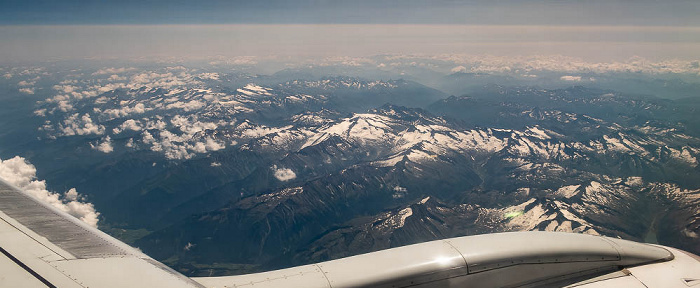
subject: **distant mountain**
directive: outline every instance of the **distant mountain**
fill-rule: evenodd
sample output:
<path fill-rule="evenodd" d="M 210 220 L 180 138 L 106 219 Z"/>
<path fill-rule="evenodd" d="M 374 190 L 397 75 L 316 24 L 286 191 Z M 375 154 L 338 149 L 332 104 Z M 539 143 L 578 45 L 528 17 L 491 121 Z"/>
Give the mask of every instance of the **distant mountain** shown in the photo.
<path fill-rule="evenodd" d="M 554 119 L 561 124 L 577 125 L 577 119 L 570 118 L 574 113 L 584 117 L 591 117 L 624 125 L 643 125 L 650 121 L 655 121 L 662 125 L 675 125 L 677 120 L 692 118 L 691 114 L 683 111 L 683 107 L 672 101 L 645 96 L 631 95 L 622 94 L 614 91 L 587 88 L 582 86 L 574 86 L 569 88 L 549 90 L 532 87 L 506 87 L 495 85 L 487 85 L 472 95 L 454 96 L 436 102 L 429 106 L 428 110 L 436 114 L 462 120 L 471 125 L 506 128 L 521 128 L 525 126 L 537 124 L 543 125 L 549 119 L 541 113 L 556 113 L 570 120 Z"/>
<path fill-rule="evenodd" d="M 440 91 L 427 87 L 416 82 L 403 80 L 375 81 L 371 81 L 348 77 L 330 77 L 315 81 L 296 80 L 287 82 L 281 85 L 283 91 L 303 91 L 303 93 L 331 95 L 330 103 L 332 108 L 343 111 L 354 112 L 358 112 L 373 108 L 388 103 L 404 106 L 422 108 L 440 99 L 446 98 L 448 95 Z"/>

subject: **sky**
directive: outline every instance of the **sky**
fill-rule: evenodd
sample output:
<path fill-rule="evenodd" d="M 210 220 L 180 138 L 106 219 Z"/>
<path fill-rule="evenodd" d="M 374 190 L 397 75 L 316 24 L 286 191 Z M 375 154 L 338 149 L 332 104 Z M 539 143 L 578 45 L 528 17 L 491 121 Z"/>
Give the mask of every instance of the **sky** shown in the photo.
<path fill-rule="evenodd" d="M 365 56 L 375 54 L 428 54 L 447 53 L 513 55 L 558 54 L 599 61 L 632 57 L 697 59 L 700 43 L 700 1 L 613 0 L 569 1 L 521 0 L 517 1 L 393 0 L 367 0 L 345 1 L 324 0 L 220 1 L 144 0 L 136 1 L 38 0 L 12 1 L 0 2 L 0 62 L 30 60 L 50 60 L 72 58 L 136 58 L 163 57 L 192 58 L 281 55 L 288 56 Z"/>
<path fill-rule="evenodd" d="M 61 0 L 4 0 L 0 12 L 0 24 L 20 25 L 63 24 L 91 25 L 98 24 L 402 24 L 457 24 L 480 25 L 627 25 L 662 26 L 700 26 L 700 5 L 694 0 L 591 0 L 587 1 L 569 0 L 550 1 L 546 0 L 490 0 L 468 1 L 446 0 L 293 0 L 207 0 L 195 1 L 173 0 Z"/>

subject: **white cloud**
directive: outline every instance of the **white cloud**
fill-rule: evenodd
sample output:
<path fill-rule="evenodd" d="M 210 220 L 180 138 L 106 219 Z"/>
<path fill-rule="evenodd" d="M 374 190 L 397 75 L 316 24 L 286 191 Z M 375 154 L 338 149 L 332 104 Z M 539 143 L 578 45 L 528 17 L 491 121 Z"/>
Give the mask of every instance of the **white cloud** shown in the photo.
<path fill-rule="evenodd" d="M 202 101 L 192 100 L 188 102 L 180 101 L 176 102 L 166 105 L 165 109 L 181 109 L 185 111 L 186 112 L 203 108 L 206 105 Z"/>
<path fill-rule="evenodd" d="M 197 153 L 205 153 L 209 151 L 217 151 L 225 148 L 225 143 L 221 143 L 209 137 L 207 137 L 204 142 L 197 142 L 192 145 L 187 145 L 186 143 L 185 147 Z"/>
<path fill-rule="evenodd" d="M 43 109 L 39 109 L 34 111 L 34 115 L 44 117 L 46 116 L 47 109 L 45 108 L 41 108 Z"/>
<path fill-rule="evenodd" d="M 83 135 L 95 134 L 98 135 L 104 134 L 106 128 L 102 125 L 95 124 L 91 118 L 88 114 L 84 114 L 81 116 L 77 113 L 70 116 L 61 123 L 63 124 L 59 124 L 59 129 L 64 136 Z"/>
<path fill-rule="evenodd" d="M 215 141 L 214 139 L 210 138 L 206 138 L 206 142 L 205 146 L 208 151 L 217 151 L 225 148 L 225 143 Z"/>
<path fill-rule="evenodd" d="M 217 65 L 224 64 L 231 65 L 250 66 L 255 65 L 259 62 L 257 61 L 258 57 L 254 56 L 236 56 L 238 57 L 227 58 L 223 58 L 213 61 L 209 62 L 209 64 L 213 65 Z"/>
<path fill-rule="evenodd" d="M 23 75 L 33 75 L 40 74 L 47 69 L 43 67 L 31 67 L 26 69 L 25 69 L 18 74 Z"/>
<path fill-rule="evenodd" d="M 72 201 L 76 201 L 79 199 L 79 195 L 80 196 L 75 188 L 71 188 L 70 190 L 65 193 L 64 194 L 64 198 L 67 200 Z"/>
<path fill-rule="evenodd" d="M 59 84 L 62 85 L 74 84 L 78 84 L 79 81 L 76 79 L 67 79 L 60 81 Z"/>
<path fill-rule="evenodd" d="M 138 131 L 142 130 L 142 126 L 140 121 L 132 119 L 127 119 L 129 120 L 124 121 L 120 126 L 113 129 L 113 134 L 118 134 L 124 131 L 129 130 L 134 131 Z"/>
<path fill-rule="evenodd" d="M 156 119 L 158 120 L 148 120 L 143 128 L 144 129 L 151 129 L 164 130 L 167 125 L 168 124 L 160 119 Z"/>
<path fill-rule="evenodd" d="M 155 152 L 161 152 L 169 159 L 174 160 L 189 159 L 193 157 L 198 153 L 205 153 L 220 150 L 225 148 L 225 143 L 216 140 L 210 137 L 206 137 L 203 142 L 197 141 L 198 137 L 195 137 L 195 133 L 202 131 L 201 128 L 191 126 L 189 127 L 179 127 L 186 133 L 177 134 L 167 130 L 162 130 L 158 131 L 158 138 L 154 137 L 150 132 L 146 131 L 142 132 L 142 139 L 143 143 L 151 145 L 151 150 Z"/>
<path fill-rule="evenodd" d="M 0 159 L 0 177 L 9 183 L 19 188 L 38 199 L 74 216 L 91 226 L 97 227 L 99 214 L 95 209 L 93 204 L 85 202 L 82 196 L 77 192 L 75 188 L 70 189 L 62 195 L 58 193 L 51 192 L 47 190 L 45 180 L 36 180 L 36 168 L 22 157 L 16 156 L 13 158 L 5 160 Z"/>
<path fill-rule="evenodd" d="M 561 76 L 560 79 L 566 81 L 577 81 L 575 82 L 581 81 L 582 77 L 580 76 L 573 76 L 567 75 L 565 76 Z"/>
<path fill-rule="evenodd" d="M 186 146 L 180 145 L 167 145 L 167 149 L 164 152 L 165 155 L 167 159 L 175 160 L 188 159 L 189 159 L 195 156 L 195 154 L 189 152 Z M 153 145 L 152 150 L 157 146 Z M 168 143 L 162 143 L 165 144 L 170 144 Z"/>
<path fill-rule="evenodd" d="M 205 144 L 200 142 L 196 142 L 192 147 L 191 149 L 195 152 L 200 153 L 206 153 L 206 148 Z"/>
<path fill-rule="evenodd" d="M 131 148 L 135 148 L 136 146 L 133 139 L 134 138 L 130 138 L 125 145 L 125 147 Z"/>
<path fill-rule="evenodd" d="M 88 97 L 94 97 L 98 95 L 97 91 L 81 91 L 82 87 L 71 85 L 72 84 L 76 84 L 69 81 L 62 81 L 63 84 L 59 85 L 54 85 L 52 88 L 61 94 L 45 100 L 48 102 L 58 102 L 66 100 L 70 100 L 71 98 L 79 100 Z"/>
<path fill-rule="evenodd" d="M 365 65 L 374 65 L 376 64 L 374 60 L 368 58 L 362 57 L 337 56 L 336 56 L 332 56 L 322 59 L 318 65 L 323 66 L 342 65 L 346 66 L 357 67 Z"/>
<path fill-rule="evenodd" d="M 467 68 L 463 66 L 458 66 L 451 69 L 452 74 L 453 73 L 465 73 L 467 72 Z"/>
<path fill-rule="evenodd" d="M 143 103 L 138 103 L 132 107 L 126 106 L 119 109 L 107 109 L 103 111 L 102 116 L 111 119 L 122 118 L 134 114 L 142 114 L 153 109 L 148 108 L 147 109 Z"/>
<path fill-rule="evenodd" d="M 25 87 L 34 86 L 36 82 L 34 81 L 28 81 L 25 80 L 18 82 L 18 86 Z"/>
<path fill-rule="evenodd" d="M 77 90 L 78 87 L 71 85 L 55 85 L 54 84 L 53 89 L 63 93 L 68 94 L 73 92 Z"/>
<path fill-rule="evenodd" d="M 120 76 L 116 74 L 114 74 L 110 76 L 107 80 L 110 81 L 124 81 L 128 78 Z"/>
<path fill-rule="evenodd" d="M 123 67 L 119 68 L 115 68 L 111 67 L 112 68 L 104 68 L 97 71 L 92 74 L 93 75 L 105 75 L 118 74 L 136 70 L 135 68 L 127 68 Z"/>
<path fill-rule="evenodd" d="M 33 88 L 20 88 L 19 91 L 21 93 L 27 94 L 31 95 L 35 93 L 35 89 Z"/>
<path fill-rule="evenodd" d="M 196 76 L 202 79 L 216 80 L 220 80 L 220 75 L 217 73 L 200 73 L 200 74 Z"/>
<path fill-rule="evenodd" d="M 189 150 L 194 150 L 194 152 L 199 152 L 205 148 L 203 143 L 200 145 L 192 145 L 184 142 L 190 139 L 188 135 L 177 135 L 167 130 L 160 130 L 158 140 L 150 132 L 146 131 L 142 134 L 142 139 L 143 143 L 151 145 L 151 150 L 155 152 L 162 152 L 168 160 L 169 159 L 173 160 L 188 159 L 194 157 L 195 153 L 190 153 Z"/>
<path fill-rule="evenodd" d="M 114 151 L 112 144 L 111 139 L 108 135 L 101 140 L 103 141 L 96 144 L 90 143 L 91 148 L 98 151 L 105 153 L 109 153 Z"/>
<path fill-rule="evenodd" d="M 194 134 L 198 132 L 209 130 L 213 130 L 217 129 L 217 124 L 210 122 L 204 122 L 198 121 L 198 117 L 195 115 L 188 117 L 190 118 L 179 115 L 175 115 L 171 120 L 171 122 L 174 126 L 179 128 L 183 132 L 187 134 Z"/>
<path fill-rule="evenodd" d="M 59 101 L 57 107 L 60 111 L 65 112 L 72 111 L 74 107 L 68 101 L 64 100 L 63 101 Z"/>
<path fill-rule="evenodd" d="M 213 135 L 207 136 L 210 131 L 216 130 L 218 126 L 216 123 L 199 121 L 197 115 L 192 115 L 186 116 L 176 115 L 170 119 L 170 123 L 177 129 L 166 129 L 167 123 L 159 119 L 155 120 L 147 120 L 145 125 L 139 126 L 143 129 L 142 138 L 144 144 L 150 145 L 150 149 L 155 152 L 160 152 L 164 154 L 166 158 L 173 160 L 188 159 L 193 157 L 198 153 L 205 153 L 220 150 L 226 147 L 225 141 L 216 139 Z M 156 136 L 152 135 L 153 130 L 158 130 Z"/>
<path fill-rule="evenodd" d="M 127 85 L 123 83 L 107 83 L 109 84 L 101 85 L 95 85 L 88 88 L 94 90 L 91 92 L 95 95 L 99 95 L 99 94 L 119 89 L 127 88 Z"/>
<path fill-rule="evenodd" d="M 194 80 L 193 76 L 185 72 L 182 72 L 178 74 L 174 74 L 170 72 L 166 73 L 144 72 L 135 75 L 131 77 L 128 87 L 133 89 L 141 87 L 162 88 L 170 88 L 180 86 L 201 84 L 201 82 Z"/>
<path fill-rule="evenodd" d="M 49 103 L 53 102 L 57 102 L 69 100 L 71 98 L 67 95 L 57 95 L 51 98 L 45 100 Z"/>
<path fill-rule="evenodd" d="M 288 168 L 279 168 L 278 170 L 277 166 L 273 166 L 274 173 L 274 177 L 278 179 L 280 181 L 288 181 L 296 178 L 296 175 L 294 171 Z"/>

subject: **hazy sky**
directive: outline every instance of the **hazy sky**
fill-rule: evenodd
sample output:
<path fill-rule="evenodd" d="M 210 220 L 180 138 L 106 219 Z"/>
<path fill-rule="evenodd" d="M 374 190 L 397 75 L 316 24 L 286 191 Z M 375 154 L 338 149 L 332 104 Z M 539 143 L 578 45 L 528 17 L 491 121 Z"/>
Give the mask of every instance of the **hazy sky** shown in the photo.
<path fill-rule="evenodd" d="M 0 12 L 0 23 L 5 24 L 228 24 L 236 23 L 279 24 L 337 24 L 341 23 L 364 24 L 369 23 L 434 24 L 509 25 L 634 25 L 657 26 L 700 26 L 700 4 L 695 0 L 547 0 L 492 0 L 468 1 L 446 0 L 332 0 L 205 0 L 195 1 L 173 0 L 15 0 L 4 0 Z"/>
<path fill-rule="evenodd" d="M 511 55 L 558 54 L 594 60 L 625 59 L 631 57 L 698 59 L 700 54 L 700 1 L 658 1 L 646 0 L 568 1 L 520 0 L 516 1 L 386 0 L 332 1 L 328 0 L 218 1 L 149 0 L 105 1 L 67 0 L 14 1 L 2 1 L 0 12 L 0 61 L 96 57 L 101 58 L 183 57 L 192 58 L 281 55 L 330 56 L 364 56 L 376 54 L 424 54 L 447 53 Z"/>

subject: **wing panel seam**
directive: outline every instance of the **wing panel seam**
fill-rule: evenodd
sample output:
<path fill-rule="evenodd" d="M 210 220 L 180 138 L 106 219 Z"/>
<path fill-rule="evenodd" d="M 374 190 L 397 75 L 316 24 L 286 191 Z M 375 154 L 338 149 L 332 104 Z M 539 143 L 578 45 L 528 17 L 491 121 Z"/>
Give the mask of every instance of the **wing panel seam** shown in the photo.
<path fill-rule="evenodd" d="M 7 251 L 4 248 L 0 247 L 0 252 L 3 254 L 19 266 L 45 285 L 50 288 L 56 288 L 58 287 L 54 285 L 46 279 L 44 278 L 32 269 L 26 265 Z"/>
<path fill-rule="evenodd" d="M 329 288 L 333 288 L 333 287 L 330 280 L 327 276 L 325 271 L 321 268 L 319 264 L 313 264 L 321 273 L 326 280 Z"/>

